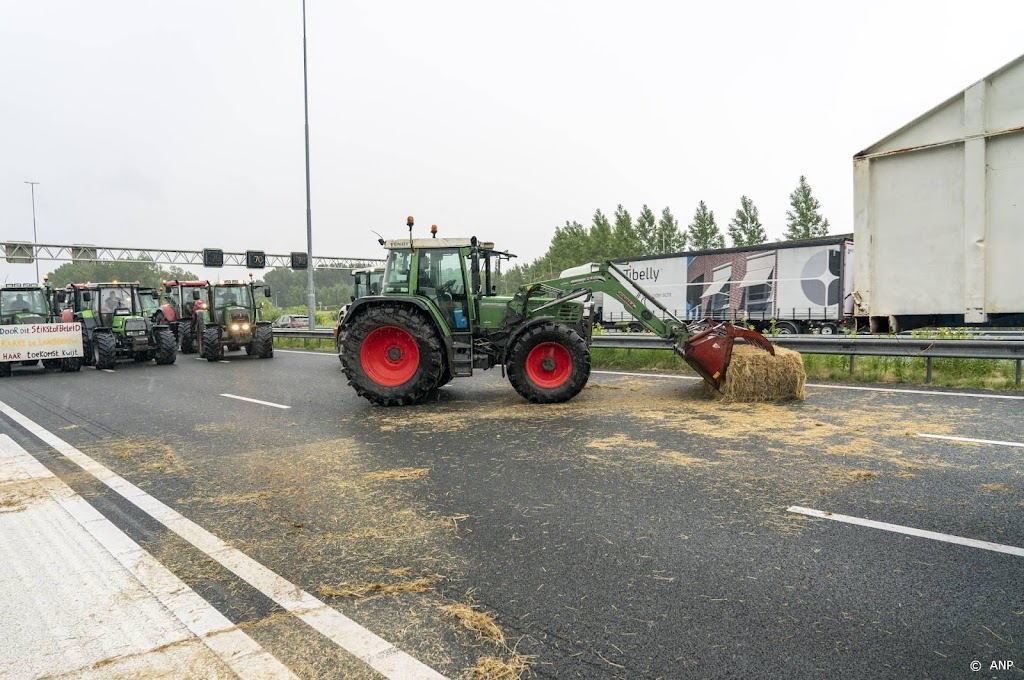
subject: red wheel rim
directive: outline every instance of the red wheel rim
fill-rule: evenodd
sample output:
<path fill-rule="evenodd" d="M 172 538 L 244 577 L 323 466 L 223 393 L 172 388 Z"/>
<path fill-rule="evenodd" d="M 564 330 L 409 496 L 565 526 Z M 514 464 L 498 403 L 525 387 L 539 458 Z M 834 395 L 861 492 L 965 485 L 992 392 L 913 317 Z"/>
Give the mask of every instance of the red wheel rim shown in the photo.
<path fill-rule="evenodd" d="M 401 385 L 411 379 L 418 369 L 420 361 L 418 346 L 413 336 L 403 329 L 392 326 L 382 326 L 371 331 L 363 341 L 360 352 L 360 360 L 364 371 L 370 379 L 382 386 L 393 387 Z"/>
<path fill-rule="evenodd" d="M 554 342 L 545 342 L 537 345 L 528 354 L 526 360 L 526 371 L 529 378 L 533 383 L 542 388 L 549 389 L 556 388 L 568 381 L 573 371 L 572 360 L 569 351 L 561 344 Z"/>

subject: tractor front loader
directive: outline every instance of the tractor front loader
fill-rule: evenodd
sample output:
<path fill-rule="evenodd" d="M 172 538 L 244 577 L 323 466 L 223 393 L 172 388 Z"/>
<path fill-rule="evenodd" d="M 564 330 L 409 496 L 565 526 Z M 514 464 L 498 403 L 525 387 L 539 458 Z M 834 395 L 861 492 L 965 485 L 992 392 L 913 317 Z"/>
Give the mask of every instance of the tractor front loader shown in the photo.
<path fill-rule="evenodd" d="M 54 299 L 54 292 L 44 276 L 44 284 L 29 283 L 19 284 L 6 284 L 0 291 L 0 326 L 32 324 L 59 323 L 62 319 L 58 316 Z M 49 369 L 59 369 L 64 372 L 72 372 L 79 371 L 82 364 L 82 357 L 68 357 L 64 358 L 42 358 L 43 367 Z M 12 371 L 12 362 L 0 361 L 0 377 L 8 377 Z M 37 365 L 40 360 L 24 360 L 21 364 L 31 366 Z"/>
<path fill-rule="evenodd" d="M 118 359 L 130 359 L 136 362 L 154 360 L 159 365 L 174 364 L 177 354 L 177 347 L 173 332 L 167 325 L 157 324 L 144 308 L 139 293 L 139 284 L 115 282 L 71 284 L 57 294 L 57 302 L 64 305 L 63 320 L 82 323 L 85 363 L 100 369 L 113 369 Z"/>
<path fill-rule="evenodd" d="M 689 325 L 677 319 L 652 296 L 627 278 L 612 262 L 593 264 L 585 274 L 524 285 L 512 296 L 498 296 L 490 280 L 500 260 L 515 257 L 476 239 L 411 239 L 412 218 L 408 220 L 411 238 L 384 242 L 388 255 L 380 294 L 358 297 L 349 306 L 338 328 L 339 355 L 348 381 L 358 394 L 379 405 L 416 404 L 455 377 L 470 377 L 474 370 L 502 366 L 519 395 L 534 403 L 560 403 L 576 396 L 589 381 L 591 326 L 589 298 L 597 291 L 617 297 L 645 328 L 674 343 L 677 352 L 715 389 L 720 389 L 728 368 L 734 340 L 738 338 L 774 354 L 773 345 L 757 332 L 708 321 Z M 643 299 L 659 310 L 660 318 L 646 306 Z"/>
<path fill-rule="evenodd" d="M 198 350 L 201 356 L 212 362 L 223 358 L 225 350 L 234 351 L 244 347 L 248 355 L 254 355 L 260 358 L 273 358 L 273 330 L 270 322 L 262 320 L 260 313 L 261 304 L 256 303 L 256 291 L 262 288 L 264 297 L 271 297 L 271 291 L 264 284 L 237 280 L 228 280 L 209 284 L 206 301 L 196 301 L 193 312 L 193 332 L 198 344 Z"/>

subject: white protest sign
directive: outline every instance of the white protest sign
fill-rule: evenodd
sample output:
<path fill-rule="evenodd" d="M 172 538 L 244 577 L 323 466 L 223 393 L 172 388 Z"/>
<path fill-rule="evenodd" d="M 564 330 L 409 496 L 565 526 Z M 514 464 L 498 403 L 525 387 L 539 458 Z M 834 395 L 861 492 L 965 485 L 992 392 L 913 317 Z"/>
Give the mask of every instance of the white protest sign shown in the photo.
<path fill-rule="evenodd" d="M 84 356 L 81 323 L 75 323 L 60 323 L 9 325 L 0 326 L 0 362 L 9 362 L 44 359 L 58 359 Z"/>

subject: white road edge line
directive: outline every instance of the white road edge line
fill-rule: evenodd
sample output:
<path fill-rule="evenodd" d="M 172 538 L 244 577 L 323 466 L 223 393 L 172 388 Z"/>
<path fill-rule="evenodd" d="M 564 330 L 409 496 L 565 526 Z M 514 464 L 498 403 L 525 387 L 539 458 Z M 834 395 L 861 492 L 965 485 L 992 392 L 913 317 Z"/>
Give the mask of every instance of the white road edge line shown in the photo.
<path fill-rule="evenodd" d="M 0 466 L 21 471 L 14 478 L 50 481 L 44 488 L 49 496 L 56 502 L 141 584 L 208 648 L 241 678 L 297 678 L 288 668 L 148 553 L 6 434 L 0 434 Z"/>
<path fill-rule="evenodd" d="M 402 679 L 447 680 L 443 675 L 388 642 L 225 542 L 126 480 L 0 400 L 0 411 L 58 452 L 92 475 L 185 540 L 317 631 L 387 678 Z"/>
<path fill-rule="evenodd" d="M 1013 447 L 1024 448 L 1024 443 L 1020 443 L 1004 441 L 950 436 L 922 433 L 918 433 L 919 437 L 934 439 L 955 441 L 977 443 Z"/>
<path fill-rule="evenodd" d="M 263 405 L 283 409 L 290 409 L 290 406 L 240 396 L 226 393 L 222 393 L 220 396 Z"/>
<path fill-rule="evenodd" d="M 796 506 L 790 506 L 787 511 L 812 517 L 831 520 L 929 539 L 1013 555 L 1024 558 L 1024 548 L 1000 544 L 936 532 L 833 513 Z"/>

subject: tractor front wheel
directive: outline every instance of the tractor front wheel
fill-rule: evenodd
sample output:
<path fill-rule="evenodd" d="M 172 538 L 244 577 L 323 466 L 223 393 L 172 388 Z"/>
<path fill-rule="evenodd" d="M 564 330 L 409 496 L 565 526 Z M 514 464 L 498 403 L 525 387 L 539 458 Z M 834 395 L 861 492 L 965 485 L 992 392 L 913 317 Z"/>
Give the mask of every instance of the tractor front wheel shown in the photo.
<path fill-rule="evenodd" d="M 12 362 L 0 362 L 0 377 L 9 377 L 12 372 Z"/>
<path fill-rule="evenodd" d="M 82 357 L 68 357 L 60 360 L 60 370 L 63 372 L 76 372 L 80 371 L 82 364 Z"/>
<path fill-rule="evenodd" d="M 113 334 L 106 332 L 98 332 L 93 334 L 94 364 L 97 369 L 112 369 L 116 362 L 116 342 Z"/>
<path fill-rule="evenodd" d="M 250 344 L 251 350 L 247 347 L 247 351 L 251 354 L 255 354 L 258 358 L 265 359 L 272 358 L 274 349 L 273 342 L 273 328 L 268 324 L 260 324 L 255 327 L 254 338 Z"/>
<path fill-rule="evenodd" d="M 546 323 L 528 329 L 514 342 L 507 368 L 511 384 L 522 397 L 533 403 L 557 403 L 566 401 L 577 395 L 588 382 L 591 368 L 591 359 L 589 349 L 581 336 L 569 327 L 552 323 Z"/>
<path fill-rule="evenodd" d="M 442 345 L 432 321 L 428 316 L 406 305 L 392 304 L 381 304 L 369 308 L 348 324 L 341 348 L 341 356 L 345 374 L 356 393 L 372 402 L 385 406 L 416 404 L 437 388 L 444 364 Z"/>
<path fill-rule="evenodd" d="M 155 331 L 157 347 L 155 351 L 155 360 L 157 365 L 168 365 L 175 363 L 177 352 L 177 345 L 172 331 L 168 328 L 160 328 Z"/>
<path fill-rule="evenodd" d="M 219 328 L 216 326 L 204 326 L 202 330 L 202 356 L 210 362 L 218 361 L 222 359 L 224 355 L 224 347 L 220 337 Z"/>
<path fill-rule="evenodd" d="M 195 331 L 190 320 L 189 322 L 183 322 L 179 324 L 180 346 L 180 351 L 184 354 L 196 353 L 196 342 Z"/>

